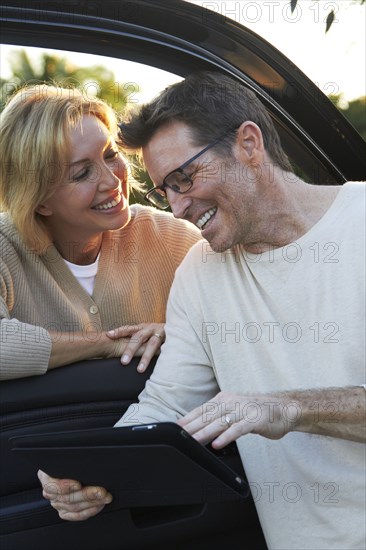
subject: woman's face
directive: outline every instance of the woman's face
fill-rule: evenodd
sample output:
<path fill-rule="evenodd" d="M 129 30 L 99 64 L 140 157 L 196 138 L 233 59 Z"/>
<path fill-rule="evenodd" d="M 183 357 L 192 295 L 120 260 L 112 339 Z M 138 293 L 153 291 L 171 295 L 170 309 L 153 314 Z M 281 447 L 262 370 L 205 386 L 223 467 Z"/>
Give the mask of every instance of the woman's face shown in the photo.
<path fill-rule="evenodd" d="M 59 168 L 65 174 L 52 196 L 37 209 L 50 233 L 52 240 L 63 247 L 69 242 L 76 246 L 86 246 L 89 241 L 95 241 L 104 231 L 117 229 L 126 225 L 130 219 L 130 211 L 128 201 L 127 163 L 119 151 L 114 140 L 106 126 L 97 117 L 90 115 L 85 115 L 78 126 L 73 129 L 71 135 L 70 157 L 65 160 L 65 165 Z"/>

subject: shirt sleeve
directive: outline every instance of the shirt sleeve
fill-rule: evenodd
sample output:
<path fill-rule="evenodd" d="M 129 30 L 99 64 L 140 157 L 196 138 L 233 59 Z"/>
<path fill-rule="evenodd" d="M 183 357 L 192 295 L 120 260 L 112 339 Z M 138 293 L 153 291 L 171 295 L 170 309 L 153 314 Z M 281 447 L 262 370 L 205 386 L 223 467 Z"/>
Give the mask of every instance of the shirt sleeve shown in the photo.
<path fill-rule="evenodd" d="M 139 402 L 131 405 L 115 426 L 120 426 L 153 422 L 176 421 L 194 408 L 204 403 L 218 393 L 219 389 L 210 361 L 200 339 L 200 335 L 196 331 L 185 308 L 185 285 L 180 273 L 178 273 L 171 290 L 167 308 L 166 341 L 162 346 L 161 353 L 154 370 L 143 391 L 139 396 Z"/>
<path fill-rule="evenodd" d="M 201 233 L 196 226 L 191 223 L 184 220 L 174 218 L 172 214 L 162 211 L 158 211 L 154 216 L 154 220 L 158 224 L 162 239 L 168 252 L 172 258 L 176 266 L 179 266 L 193 245 L 202 239 Z"/>
<path fill-rule="evenodd" d="M 15 318 L 11 319 L 4 298 L 0 295 L 0 380 L 6 380 L 44 374 L 47 370 L 52 346 L 51 338 L 47 330 L 41 327 L 28 324 L 19 321 Z"/>

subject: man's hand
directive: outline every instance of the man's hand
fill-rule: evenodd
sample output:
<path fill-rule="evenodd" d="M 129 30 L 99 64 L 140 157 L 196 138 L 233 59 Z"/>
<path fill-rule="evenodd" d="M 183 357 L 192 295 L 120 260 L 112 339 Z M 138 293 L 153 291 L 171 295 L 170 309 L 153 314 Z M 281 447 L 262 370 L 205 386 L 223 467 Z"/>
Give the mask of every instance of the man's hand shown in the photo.
<path fill-rule="evenodd" d="M 85 520 L 97 514 L 103 509 L 105 505 L 110 503 L 114 497 L 102 487 L 88 486 L 82 487 L 78 481 L 67 479 L 58 479 L 50 477 L 44 471 L 38 470 L 38 477 L 42 485 L 44 498 L 48 499 L 52 507 L 56 509 L 61 519 L 72 521 L 80 521 Z"/>
<path fill-rule="evenodd" d="M 366 403 L 364 387 L 351 386 L 342 388 L 330 388 L 288 391 L 270 394 L 240 395 L 228 392 L 220 392 L 210 401 L 195 409 L 177 422 L 181 426 L 203 444 L 212 441 L 213 447 L 219 449 L 242 436 L 250 433 L 260 435 L 270 439 L 280 439 L 291 431 L 310 433 L 339 438 L 361 443 L 365 442 L 365 421 Z"/>
<path fill-rule="evenodd" d="M 220 449 L 241 436 L 251 433 L 260 435 L 272 439 L 279 439 L 293 429 L 299 413 L 298 404 L 284 397 L 265 395 L 249 395 L 245 396 L 227 392 L 220 392 L 212 400 L 193 410 L 177 423 L 204 445 L 211 441 L 214 448 Z"/>

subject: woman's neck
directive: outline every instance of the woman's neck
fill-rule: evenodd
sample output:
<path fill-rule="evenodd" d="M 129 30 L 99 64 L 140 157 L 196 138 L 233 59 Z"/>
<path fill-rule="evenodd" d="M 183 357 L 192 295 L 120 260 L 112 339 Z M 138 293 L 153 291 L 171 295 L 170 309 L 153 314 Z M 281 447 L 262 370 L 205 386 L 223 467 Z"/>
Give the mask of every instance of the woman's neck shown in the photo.
<path fill-rule="evenodd" d="M 72 241 L 66 242 L 55 241 L 54 245 L 63 258 L 71 263 L 79 265 L 88 265 L 94 263 L 100 251 L 102 243 L 102 234 L 97 236 L 97 238 L 83 242 Z"/>

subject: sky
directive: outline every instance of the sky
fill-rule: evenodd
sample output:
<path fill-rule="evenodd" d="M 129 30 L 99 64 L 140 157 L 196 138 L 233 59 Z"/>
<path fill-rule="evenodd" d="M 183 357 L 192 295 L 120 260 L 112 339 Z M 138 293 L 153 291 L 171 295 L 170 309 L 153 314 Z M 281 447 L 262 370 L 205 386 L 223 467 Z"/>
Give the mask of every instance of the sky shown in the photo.
<path fill-rule="evenodd" d="M 282 52 L 292 61 L 327 95 L 342 93 L 345 103 L 366 94 L 366 4 L 362 6 L 355 0 L 299 0 L 295 13 L 291 13 L 289 0 L 233 0 L 223 1 L 189 0 L 190 2 L 214 11 L 226 17 L 230 17 L 249 28 L 264 38 Z M 71 54 L 71 61 L 81 65 L 105 64 L 118 75 L 120 82 L 138 82 L 141 86 L 141 91 L 135 97 L 140 102 L 147 101 L 167 85 L 181 79 L 175 75 L 130 62 L 111 59 L 83 54 Z M 0 52 L 1 74 L 2 78 L 9 78 L 9 52 L 15 48 L 1 44 Z M 335 12 L 335 19 L 329 32 L 325 35 L 325 19 L 332 7 Z M 33 48 L 26 48 L 32 59 L 37 59 L 38 51 Z"/>
<path fill-rule="evenodd" d="M 347 101 L 366 95 L 366 4 L 362 6 L 357 0 L 299 0 L 295 13 L 291 13 L 289 0 L 267 0 L 217 1 L 189 0 L 194 4 L 211 9 L 244 25 L 264 38 L 282 52 L 293 62 L 327 95 L 331 93 L 342 93 Z M 325 19 L 333 7 L 335 14 L 335 19 L 329 31 L 325 35 Z"/>

